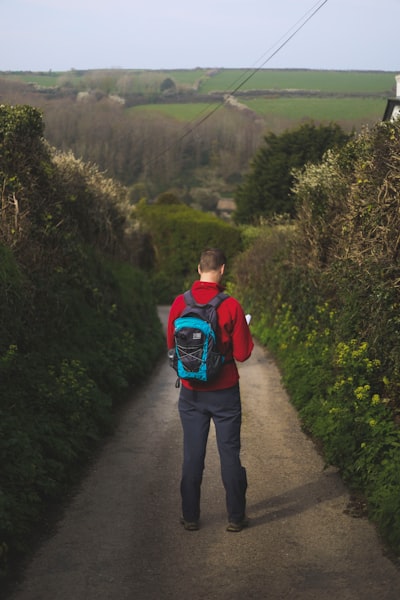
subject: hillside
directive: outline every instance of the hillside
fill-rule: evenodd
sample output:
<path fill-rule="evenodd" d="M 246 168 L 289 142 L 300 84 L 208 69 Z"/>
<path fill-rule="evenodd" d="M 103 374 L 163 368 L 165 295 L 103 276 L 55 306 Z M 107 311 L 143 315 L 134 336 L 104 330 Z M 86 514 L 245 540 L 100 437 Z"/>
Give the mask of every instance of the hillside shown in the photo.
<path fill-rule="evenodd" d="M 294 106 L 300 98 L 314 98 L 313 109 L 301 115 L 312 118 L 317 99 L 324 99 L 325 109 L 319 112 L 318 118 L 334 119 L 329 110 L 339 101 L 347 99 L 348 113 L 342 111 L 342 120 L 352 121 L 357 117 L 353 106 L 358 106 L 358 118 L 379 118 L 386 99 L 394 93 L 394 73 L 379 71 L 326 71 L 291 69 L 201 69 L 164 71 L 111 69 L 105 70 L 36 73 L 32 72 L 0 72 L 0 94 L 2 99 L 19 91 L 26 95 L 40 95 L 48 99 L 76 96 L 81 97 L 85 93 L 118 97 L 127 106 L 159 103 L 166 104 L 190 104 L 209 101 L 223 101 L 227 94 L 233 94 L 245 103 L 254 102 L 250 106 L 255 113 L 266 119 L 271 99 L 289 98 Z M 282 108 L 282 114 L 292 115 L 286 102 Z M 299 118 L 298 111 L 294 109 L 295 118 Z M 193 118 L 193 112 L 187 118 Z M 273 107 L 276 112 L 276 101 Z"/>
<path fill-rule="evenodd" d="M 30 72 L 0 72 L 0 103 L 29 104 L 43 110 L 47 140 L 62 151 L 72 150 L 77 157 L 97 164 L 101 169 L 130 188 L 133 203 L 143 197 L 153 198 L 163 191 L 175 189 L 185 203 L 214 207 L 222 197 L 231 197 L 267 132 L 278 134 L 310 121 L 320 124 L 337 123 L 347 132 L 359 131 L 365 126 L 372 126 L 383 118 L 387 98 L 394 95 L 395 72 L 285 70 L 263 69 L 255 72 L 250 69 L 197 69 L 189 70 L 158 71 L 122 69 L 36 73 Z"/>

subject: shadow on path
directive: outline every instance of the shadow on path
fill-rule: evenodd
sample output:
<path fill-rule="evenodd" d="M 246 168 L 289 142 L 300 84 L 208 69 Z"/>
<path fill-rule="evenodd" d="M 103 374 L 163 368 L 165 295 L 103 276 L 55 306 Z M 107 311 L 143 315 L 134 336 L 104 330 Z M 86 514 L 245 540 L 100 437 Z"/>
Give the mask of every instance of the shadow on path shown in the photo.
<path fill-rule="evenodd" d="M 339 478 L 336 472 L 324 474 L 319 478 L 314 481 L 302 485 L 282 494 L 274 496 L 257 503 L 252 504 L 248 503 L 248 512 L 250 516 L 252 527 L 264 524 L 281 519 L 292 517 L 311 509 L 316 505 L 329 501 L 342 496 L 343 492 L 338 485 Z"/>

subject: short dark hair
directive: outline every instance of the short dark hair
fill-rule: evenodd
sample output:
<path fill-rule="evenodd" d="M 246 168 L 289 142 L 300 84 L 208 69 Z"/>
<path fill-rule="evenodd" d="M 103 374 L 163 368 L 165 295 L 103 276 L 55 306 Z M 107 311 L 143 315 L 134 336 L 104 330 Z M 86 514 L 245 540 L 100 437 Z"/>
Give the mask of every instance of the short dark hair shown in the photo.
<path fill-rule="evenodd" d="M 206 273 L 212 271 L 218 270 L 222 265 L 226 264 L 226 257 L 223 251 L 217 248 L 207 248 L 201 253 L 199 265 L 201 272 Z"/>

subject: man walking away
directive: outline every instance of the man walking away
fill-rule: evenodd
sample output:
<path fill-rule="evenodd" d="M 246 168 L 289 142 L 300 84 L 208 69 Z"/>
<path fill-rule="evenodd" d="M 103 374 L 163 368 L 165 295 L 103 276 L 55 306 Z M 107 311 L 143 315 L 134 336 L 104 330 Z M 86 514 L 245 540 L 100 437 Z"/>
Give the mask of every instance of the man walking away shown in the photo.
<path fill-rule="evenodd" d="M 239 384 L 239 374 L 235 361 L 243 362 L 250 357 L 254 345 L 241 303 L 229 295 L 218 307 L 217 347 L 224 357 L 224 362 L 220 371 L 211 381 L 201 382 L 191 379 L 182 379 L 179 397 L 179 410 L 183 431 L 184 453 L 181 484 L 182 512 L 181 522 L 186 530 L 193 531 L 199 529 L 200 509 L 200 493 L 205 461 L 206 450 L 211 418 L 215 425 L 217 443 L 220 459 L 222 480 L 226 493 L 226 502 L 228 517 L 227 532 L 239 532 L 248 525 L 246 514 L 246 494 L 247 484 L 246 469 L 241 465 L 240 454 L 241 404 Z M 206 304 L 224 289 L 221 283 L 225 271 L 226 257 L 220 249 L 211 248 L 204 251 L 201 255 L 198 267 L 199 280 L 194 282 L 191 290 L 194 301 L 199 304 Z M 168 319 L 167 341 L 169 350 L 174 348 L 175 321 L 187 306 L 182 293 L 173 302 Z"/>

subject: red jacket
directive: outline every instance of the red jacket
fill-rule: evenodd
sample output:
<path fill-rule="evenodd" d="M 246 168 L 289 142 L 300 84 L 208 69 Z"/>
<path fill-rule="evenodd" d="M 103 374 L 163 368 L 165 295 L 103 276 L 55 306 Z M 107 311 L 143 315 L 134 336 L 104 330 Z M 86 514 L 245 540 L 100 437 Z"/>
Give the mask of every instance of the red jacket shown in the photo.
<path fill-rule="evenodd" d="M 242 307 L 235 298 L 229 297 L 221 303 L 217 309 L 218 319 L 218 345 L 220 350 L 226 357 L 226 361 L 219 375 L 209 383 L 197 383 L 192 381 L 182 380 L 182 384 L 189 389 L 208 391 L 228 388 L 233 386 L 239 381 L 239 374 L 235 361 L 243 362 L 250 357 L 254 345 L 249 328 Z M 196 281 L 191 288 L 194 299 L 201 304 L 206 303 L 225 288 L 216 283 Z M 175 299 L 170 309 L 167 333 L 167 344 L 169 349 L 174 348 L 174 320 L 180 316 L 186 305 L 183 294 Z"/>

